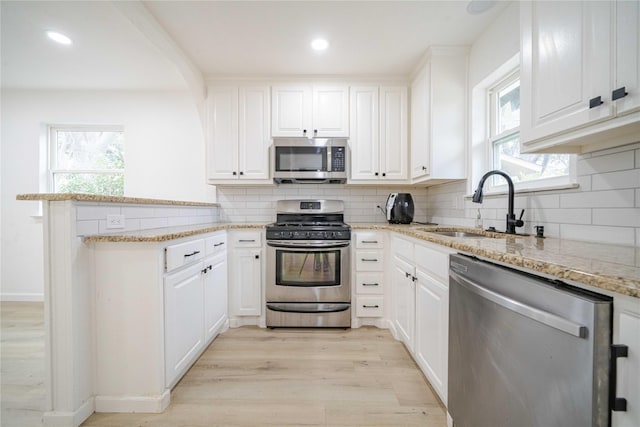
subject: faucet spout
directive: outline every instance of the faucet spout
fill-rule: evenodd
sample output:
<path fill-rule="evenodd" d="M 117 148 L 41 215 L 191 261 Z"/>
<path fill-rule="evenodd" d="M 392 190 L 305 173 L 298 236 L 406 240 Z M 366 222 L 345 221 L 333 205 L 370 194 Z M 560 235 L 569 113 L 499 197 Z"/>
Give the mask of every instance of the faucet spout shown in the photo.
<path fill-rule="evenodd" d="M 516 219 L 514 211 L 514 187 L 513 182 L 509 175 L 502 171 L 498 170 L 493 170 L 488 172 L 482 177 L 474 194 L 471 200 L 475 203 L 482 203 L 483 197 L 483 186 L 488 177 L 495 175 L 500 175 L 507 181 L 508 187 L 508 211 L 506 219 L 506 233 L 511 234 L 516 234 L 515 227 L 522 227 L 525 223 L 521 220 L 524 210 L 522 212 L 519 219 Z"/>

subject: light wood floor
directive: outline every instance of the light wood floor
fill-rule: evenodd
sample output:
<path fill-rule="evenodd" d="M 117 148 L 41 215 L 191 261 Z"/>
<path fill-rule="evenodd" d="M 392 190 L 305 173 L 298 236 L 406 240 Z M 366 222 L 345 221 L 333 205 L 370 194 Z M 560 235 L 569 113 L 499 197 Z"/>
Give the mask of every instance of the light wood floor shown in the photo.
<path fill-rule="evenodd" d="M 393 339 L 388 331 L 374 328 L 343 330 L 318 329 L 314 330 L 281 329 L 269 330 L 252 327 L 244 327 L 230 330 L 220 335 L 174 389 L 169 408 L 162 414 L 94 414 L 82 425 L 87 427 L 144 426 L 163 427 L 295 425 L 318 426 L 405 426 L 446 427 L 445 411 L 403 345 Z M 5 412 L 5 367 L 5 363 L 17 363 L 10 358 L 5 359 L 5 318 L 26 316 L 13 310 L 7 313 L 3 302 L 2 345 L 3 426 L 35 424 L 12 424 L 19 398 L 12 398 Z M 42 388 L 41 382 L 31 381 L 34 388 Z M 32 376 L 43 375 L 41 366 Z M 31 398 L 32 405 L 37 399 Z"/>

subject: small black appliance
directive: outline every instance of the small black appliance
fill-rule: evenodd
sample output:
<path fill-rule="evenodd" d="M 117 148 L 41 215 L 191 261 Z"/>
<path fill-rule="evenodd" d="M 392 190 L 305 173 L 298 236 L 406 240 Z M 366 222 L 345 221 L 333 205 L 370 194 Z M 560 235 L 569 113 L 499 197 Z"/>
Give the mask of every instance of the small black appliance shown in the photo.
<path fill-rule="evenodd" d="M 390 193 L 387 200 L 386 207 L 386 214 L 388 222 L 394 224 L 409 224 L 413 221 L 414 211 L 414 205 L 412 197 L 410 193 Z"/>

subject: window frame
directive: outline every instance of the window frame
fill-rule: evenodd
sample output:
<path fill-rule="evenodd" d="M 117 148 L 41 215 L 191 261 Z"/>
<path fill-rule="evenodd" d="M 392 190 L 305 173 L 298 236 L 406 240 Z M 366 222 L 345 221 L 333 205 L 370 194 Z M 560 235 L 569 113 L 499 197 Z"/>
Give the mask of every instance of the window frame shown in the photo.
<path fill-rule="evenodd" d="M 497 134 L 499 115 L 498 95 L 500 91 L 507 87 L 517 80 L 521 80 L 519 66 L 505 73 L 486 89 L 486 105 L 487 109 L 486 120 L 486 145 L 488 164 L 491 170 L 496 169 L 495 158 L 496 154 L 495 149 L 498 143 L 520 136 L 520 125 L 514 127 Z M 577 181 L 576 175 L 577 155 L 566 153 L 569 157 L 569 173 L 563 176 L 535 179 L 526 181 L 514 182 L 514 188 L 521 191 L 542 191 L 574 186 Z M 496 175 L 486 182 L 485 194 L 499 194 L 507 191 L 507 184 L 505 180 L 503 184 L 495 184 Z M 520 139 L 518 143 L 522 145 Z"/>
<path fill-rule="evenodd" d="M 49 193 L 57 194 L 55 187 L 55 174 L 93 174 L 108 175 L 125 174 L 125 169 L 63 169 L 57 168 L 57 149 L 56 144 L 58 131 L 77 132 L 120 132 L 124 134 L 124 126 L 120 125 L 91 125 L 83 124 L 79 125 L 69 124 L 49 124 L 47 128 L 47 188 Z"/>

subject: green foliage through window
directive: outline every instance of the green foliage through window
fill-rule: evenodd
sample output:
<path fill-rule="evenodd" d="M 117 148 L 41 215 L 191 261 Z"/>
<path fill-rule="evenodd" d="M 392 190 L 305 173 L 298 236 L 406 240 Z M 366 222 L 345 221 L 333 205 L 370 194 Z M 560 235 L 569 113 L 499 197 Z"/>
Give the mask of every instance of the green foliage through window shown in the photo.
<path fill-rule="evenodd" d="M 83 128 L 68 128 L 51 128 L 51 174 L 54 192 L 61 193 L 79 193 L 120 196 L 124 195 L 124 135 L 122 130 L 95 130 Z"/>

